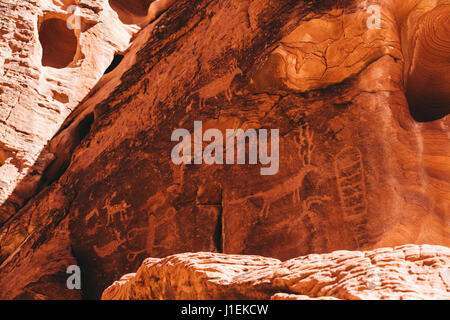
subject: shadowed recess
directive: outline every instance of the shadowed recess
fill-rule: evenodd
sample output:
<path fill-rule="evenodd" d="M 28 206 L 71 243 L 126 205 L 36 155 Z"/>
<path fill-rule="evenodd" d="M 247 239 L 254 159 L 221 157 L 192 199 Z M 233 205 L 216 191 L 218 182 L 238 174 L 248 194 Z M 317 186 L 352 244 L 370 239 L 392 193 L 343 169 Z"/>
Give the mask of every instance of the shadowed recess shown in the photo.
<path fill-rule="evenodd" d="M 105 70 L 104 74 L 107 74 L 113 71 L 122 61 L 124 57 L 124 56 L 120 54 L 116 54 L 110 66 Z"/>
<path fill-rule="evenodd" d="M 109 3 L 112 9 L 116 11 L 118 15 L 120 20 L 125 24 L 131 24 L 138 23 L 139 18 L 143 18 L 147 16 L 148 11 L 150 4 L 155 0 L 109 0 Z"/>
<path fill-rule="evenodd" d="M 422 122 L 427 121 L 433 121 L 444 117 L 450 113 L 450 5 L 441 5 L 427 13 L 422 17 L 418 24 L 414 39 L 414 53 L 412 57 L 411 66 L 408 75 L 406 94 L 410 108 L 411 113 L 415 120 Z"/>
<path fill-rule="evenodd" d="M 42 177 L 40 182 L 41 186 L 49 185 L 53 182 L 58 180 L 64 173 L 70 164 L 71 156 L 74 148 L 79 145 L 82 140 L 88 135 L 91 129 L 92 125 L 94 121 L 94 114 L 90 113 L 83 118 L 77 125 L 74 129 L 71 135 L 66 147 L 62 149 L 56 154 L 56 158 L 54 162 L 46 169 Z"/>
<path fill-rule="evenodd" d="M 2 166 L 5 162 L 6 160 L 6 156 L 4 152 L 0 149 L 0 166 Z"/>
<path fill-rule="evenodd" d="M 43 49 L 42 64 L 44 66 L 59 68 L 65 68 L 73 61 L 77 51 L 77 38 L 73 30 L 68 29 L 65 21 L 57 18 L 53 18 L 44 21 L 39 30 L 39 38 Z"/>

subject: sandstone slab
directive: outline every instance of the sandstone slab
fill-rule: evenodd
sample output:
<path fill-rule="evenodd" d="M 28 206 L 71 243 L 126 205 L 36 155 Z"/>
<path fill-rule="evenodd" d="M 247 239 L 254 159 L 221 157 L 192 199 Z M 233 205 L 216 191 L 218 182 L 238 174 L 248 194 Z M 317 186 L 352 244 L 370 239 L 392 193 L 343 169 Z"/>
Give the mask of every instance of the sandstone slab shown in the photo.
<path fill-rule="evenodd" d="M 297 258 L 282 262 L 278 260 L 254 256 L 245 256 L 205 253 L 192 253 L 176 255 L 162 259 L 148 258 L 135 274 L 128 274 L 112 284 L 103 294 L 102 299 L 134 300 L 181 299 L 247 299 L 300 300 L 319 299 L 323 300 L 344 299 L 450 299 L 450 249 L 446 247 L 408 245 L 394 248 L 382 248 L 372 251 L 339 251 L 328 254 L 315 254 Z"/>

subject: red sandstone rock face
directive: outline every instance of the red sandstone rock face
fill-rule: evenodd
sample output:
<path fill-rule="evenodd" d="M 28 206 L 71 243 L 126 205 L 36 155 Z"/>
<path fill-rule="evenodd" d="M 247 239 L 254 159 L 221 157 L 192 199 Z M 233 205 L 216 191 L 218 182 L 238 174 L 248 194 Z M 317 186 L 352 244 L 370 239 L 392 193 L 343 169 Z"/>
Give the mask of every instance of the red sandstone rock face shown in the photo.
<path fill-rule="evenodd" d="M 123 12 L 113 5 L 116 1 L 96 1 L 84 0 L 75 5 L 76 1 L 42 1 L 36 4 L 25 2 L 19 4 L 15 1 L 1 1 L 2 19 L 0 34 L 0 86 L 0 129 L 2 133 L 0 140 L 0 222 L 1 225 L 40 188 L 42 174 L 53 161 L 57 161 L 66 150 L 48 148 L 42 152 L 43 147 L 52 138 L 69 115 L 97 83 L 113 59 L 114 53 L 126 51 L 135 32 L 140 30 L 140 26 L 122 23 L 122 19 L 133 20 L 137 9 L 127 4 L 128 11 Z M 143 23 L 151 22 L 174 1 L 155 1 L 139 2 L 139 7 L 146 8 Z M 83 119 L 70 141 L 76 146 L 88 131 L 93 119 Z M 68 163 L 58 164 L 64 167 Z"/>
<path fill-rule="evenodd" d="M 90 93 L 71 114 L 37 160 L 35 174 L 28 175 L 10 198 L 21 209 L 0 228 L 0 298 L 43 297 L 52 298 L 50 291 L 65 292 L 65 282 L 54 281 L 49 288 L 46 279 L 59 277 L 74 260 L 83 270 L 83 296 L 97 299 L 106 287 L 123 274 L 136 270 L 145 257 L 162 257 L 183 252 L 204 251 L 268 256 L 283 260 L 312 253 L 391 247 L 411 243 L 449 246 L 450 158 L 449 120 L 446 99 L 448 81 L 440 83 L 435 92 L 416 89 L 432 77 L 447 77 L 445 30 L 433 28 L 434 16 L 445 22 L 448 13 L 445 1 L 388 1 L 381 3 L 381 29 L 369 29 L 366 22 L 369 17 L 366 1 L 316 1 L 226 0 L 221 1 L 156 1 L 151 3 L 147 12 L 139 6 L 124 6 L 122 1 L 110 1 L 102 6 L 111 16 L 127 43 L 130 34 L 142 26 L 120 65 L 93 86 L 98 73 L 65 67 L 69 54 L 52 59 L 53 46 L 37 59 L 53 72 L 74 72 L 82 78 L 86 91 L 71 87 L 68 105 Z M 192 131 L 195 120 L 203 121 L 203 129 L 280 129 L 280 170 L 276 176 L 261 176 L 259 165 L 174 165 L 170 160 L 172 130 L 182 127 Z M 10 273 L 18 268 L 22 270 L 41 264 L 50 265 L 40 281 L 28 274 L 12 285 Z M 1 142 L 0 161 L 6 164 L 0 168 L 12 176 L 13 144 Z M 69 35 L 59 49 L 74 53 L 73 39 Z M 51 42 L 53 38 L 44 23 L 40 36 Z M 419 63 L 427 56 L 437 56 L 436 65 Z M 75 55 L 88 52 L 96 62 L 98 53 L 76 49 Z M 42 188 L 24 207 L 20 205 L 36 191 L 38 185 Z M 424 35 L 428 29 L 436 30 L 429 43 Z M 148 23 L 171 4 L 167 13 L 152 23 Z M 54 250 L 67 258 L 56 261 L 51 254 Z M 110 33 L 98 29 L 107 45 Z M 295 296 L 273 293 L 275 298 L 299 298 Z M 11 201 L 2 206 L 10 217 Z M 294 291 L 300 295 L 315 296 L 308 291 Z M 431 108 L 423 102 L 436 97 Z M 33 252 L 38 261 L 24 259 Z M 48 22 L 52 28 L 61 28 L 60 23 Z M 58 90 L 55 96 L 60 104 L 63 96 Z M 47 140 L 43 139 L 34 154 L 38 153 Z M 338 298 L 368 297 L 348 294 Z M 62 82 L 57 88 L 69 86 L 69 82 Z M 66 298 L 74 298 L 71 294 L 60 293 Z M 43 97 L 54 97 L 45 90 Z M 113 49 L 107 55 L 111 61 Z"/>
<path fill-rule="evenodd" d="M 318 299 L 450 299 L 450 249 L 438 246 L 419 246 L 409 245 L 395 248 L 385 248 L 364 252 L 339 251 L 328 254 L 319 255 L 315 254 L 282 262 L 278 260 L 254 256 L 245 256 L 204 253 L 181 254 L 162 259 L 150 258 L 144 261 L 136 274 L 128 274 L 104 291 L 102 299 L 109 300 L 202 299 L 254 299 L 295 300 Z"/>
<path fill-rule="evenodd" d="M 41 153 L 42 149 L 58 130 L 64 121 L 102 76 L 117 51 L 124 51 L 128 46 L 133 32 L 120 23 L 115 12 L 108 5 L 106 0 L 98 1 L 82 0 L 80 4 L 80 9 L 76 12 L 69 7 L 76 1 L 40 1 L 36 3 L 25 1 L 0 1 L 1 18 L 0 33 L 0 203 L 0 224 L 4 223 L 39 187 L 40 178 L 44 170 L 56 158 L 51 149 Z"/>

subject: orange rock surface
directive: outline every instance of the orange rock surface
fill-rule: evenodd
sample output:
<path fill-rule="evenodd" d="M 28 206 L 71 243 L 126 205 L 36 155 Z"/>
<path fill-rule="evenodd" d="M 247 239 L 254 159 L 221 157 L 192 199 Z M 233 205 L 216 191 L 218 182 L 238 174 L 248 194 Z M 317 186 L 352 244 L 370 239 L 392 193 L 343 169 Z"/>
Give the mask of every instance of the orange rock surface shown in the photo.
<path fill-rule="evenodd" d="M 178 299 L 183 300 L 254 299 L 294 300 L 323 299 L 450 299 L 450 249 L 446 247 L 409 245 L 393 248 L 385 248 L 364 252 L 339 251 L 320 255 L 314 254 L 282 262 L 275 259 L 251 256 L 228 255 L 212 253 L 189 253 L 176 255 L 161 259 L 150 258 L 145 260 L 136 274 L 128 274 L 105 290 L 101 299 L 110 300 L 157 300 Z"/>
<path fill-rule="evenodd" d="M 436 269 L 420 266 L 424 278 L 437 279 L 437 271 L 449 266 L 445 248 L 450 246 L 450 205 L 449 0 L 327 1 L 250 0 L 192 1 L 77 1 L 42 1 L 18 5 L 8 0 L 0 0 L 0 10 L 6 14 L 0 25 L 0 253 L 0 298 L 100 298 L 105 289 L 125 273 L 134 272 L 146 257 L 151 272 L 166 274 L 165 263 L 176 259 L 180 271 L 189 274 L 188 259 L 232 260 L 238 266 L 247 259 L 261 266 L 261 279 L 287 260 L 312 254 L 305 259 L 315 265 L 325 287 L 326 275 L 339 267 L 336 250 L 348 250 L 348 261 L 371 261 L 366 250 L 404 245 L 410 246 L 389 251 L 393 265 L 416 264 L 401 255 L 405 250 L 430 250 L 444 260 Z M 172 131 L 182 127 L 193 133 L 194 121 L 203 121 L 203 130 L 216 129 L 225 135 L 226 129 L 279 129 L 279 172 L 271 176 L 260 175 L 261 165 L 176 165 L 171 161 Z M 403 279 L 404 270 L 392 270 L 396 290 L 389 291 L 389 282 L 379 290 L 358 292 L 363 280 L 343 284 L 334 278 L 320 296 L 307 281 L 292 292 L 286 279 L 280 282 L 280 291 L 272 291 L 274 278 L 266 279 L 268 292 L 238 282 L 221 282 L 214 288 L 234 299 L 241 292 L 259 298 L 295 299 L 307 297 L 368 298 L 447 297 L 444 285 Z M 83 270 L 82 292 L 66 289 L 67 266 L 76 264 Z M 203 285 L 210 286 L 206 276 L 191 297 L 206 297 Z M 211 252 L 207 254 L 187 254 L 164 260 L 157 259 L 187 252 Z M 238 257 L 234 254 L 265 256 L 270 258 Z M 294 278 L 303 271 L 288 267 Z M 104 294 L 120 291 L 118 283 Z M 413 291 L 410 297 L 401 289 L 403 285 Z M 383 269 L 383 279 L 391 279 L 387 268 Z M 227 283 L 237 284 L 236 291 L 229 291 Z M 362 269 L 361 278 L 365 278 L 370 269 Z M 218 278 L 228 279 L 228 269 Z"/>

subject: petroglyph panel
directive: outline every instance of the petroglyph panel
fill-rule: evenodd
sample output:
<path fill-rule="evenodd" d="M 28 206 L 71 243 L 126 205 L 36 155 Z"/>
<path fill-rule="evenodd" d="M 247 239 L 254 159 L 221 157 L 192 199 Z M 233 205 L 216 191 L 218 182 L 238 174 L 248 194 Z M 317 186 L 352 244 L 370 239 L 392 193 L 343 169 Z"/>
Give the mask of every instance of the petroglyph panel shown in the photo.
<path fill-rule="evenodd" d="M 231 201 L 230 205 L 242 204 L 251 199 L 259 198 L 263 200 L 263 205 L 261 210 L 258 215 L 259 217 L 266 218 L 268 217 L 272 204 L 289 195 L 292 199 L 293 205 L 301 205 L 300 191 L 303 185 L 306 176 L 311 173 L 319 173 L 319 168 L 312 164 L 312 156 L 315 148 L 313 140 L 314 140 L 314 134 L 312 129 L 308 126 L 305 126 L 298 129 L 298 136 L 294 139 L 299 159 L 299 163 L 301 164 L 300 171 L 295 174 L 273 188 L 265 191 L 261 191 L 243 198 Z"/>
<path fill-rule="evenodd" d="M 7 222 L 0 230 L 0 260 L 7 261 L 8 268 L 0 267 L 0 293 L 11 284 L 10 270 L 36 270 L 48 264 L 48 252 L 58 252 L 59 241 L 51 241 L 52 248 L 42 248 L 40 240 L 48 236 L 61 220 L 68 218 L 70 239 L 65 244 L 85 268 L 85 298 L 98 298 L 100 292 L 121 274 L 135 270 L 146 256 L 161 257 L 182 252 L 213 251 L 254 254 L 287 259 L 307 254 L 414 243 L 449 244 L 449 156 L 448 118 L 419 124 L 411 116 L 405 93 L 405 81 L 420 86 L 424 68 L 437 76 L 446 70 L 435 58 L 422 67 L 416 63 L 432 48 L 426 45 L 426 30 L 439 22 L 432 13 L 424 19 L 419 33 L 415 31 L 414 20 L 421 20 L 423 6 L 417 6 L 413 19 L 404 19 L 409 13 L 381 5 L 381 30 L 366 27 L 368 1 L 312 1 L 266 0 L 188 1 L 177 1 L 166 14 L 133 37 L 133 46 L 126 50 L 127 32 L 105 1 L 82 0 L 103 16 L 113 18 L 119 25 L 108 26 L 101 20 L 83 36 L 87 43 L 80 43 L 86 56 L 82 67 L 83 81 L 70 87 L 80 68 L 46 69 L 45 75 L 27 63 L 41 60 L 39 49 L 32 60 L 19 57 L 33 48 L 33 31 L 22 41 L 14 41 L 15 30 L 36 30 L 38 12 L 26 12 L 30 16 L 7 27 L 5 57 L 0 57 L 6 75 L 21 82 L 0 89 L 6 108 L 0 110 L 0 118 L 6 122 L 5 141 L 17 154 L 3 156 L 5 162 L 0 171 L 15 170 L 14 159 L 22 158 L 31 163 L 43 144 L 58 130 L 45 157 L 51 165 L 29 174 L 41 191 L 37 196 L 31 187 L 22 200 L 32 197 L 25 206 L 23 201 L 14 202 L 0 219 Z M 191 128 L 194 121 L 202 121 L 204 128 L 280 129 L 280 171 L 274 177 L 261 177 L 259 165 L 204 165 L 175 167 L 170 163 L 171 133 L 176 128 Z M 86 95 L 110 62 L 115 52 L 124 53 L 123 62 Z M 405 58 L 399 53 L 401 42 L 411 43 L 417 34 L 416 51 L 404 50 Z M 21 108 L 36 109 L 42 116 L 21 118 Z M 408 79 L 404 78 L 405 65 L 420 67 Z M 61 129 L 57 123 L 83 100 Z M 27 147 L 33 147 L 33 156 L 23 157 Z M 21 44 L 31 45 L 26 51 L 15 51 Z M 23 278 L 28 285 L 32 275 L 25 272 Z M 427 91 L 415 101 L 426 101 Z M 48 121 L 53 114 L 59 114 L 56 122 Z M 395 1 L 399 8 L 410 1 Z M 19 257 L 39 257 L 45 257 L 31 261 Z M 27 97 L 37 92 L 42 95 L 36 99 Z M 31 137 L 34 128 L 41 133 Z"/>
<path fill-rule="evenodd" d="M 344 214 L 344 219 L 348 222 L 354 233 L 355 239 L 359 247 L 366 243 L 365 234 L 366 229 L 363 221 L 367 215 L 367 200 L 365 176 L 363 160 L 361 152 L 357 147 L 348 147 L 343 149 L 340 153 L 336 155 L 334 164 L 338 190 Z"/>

